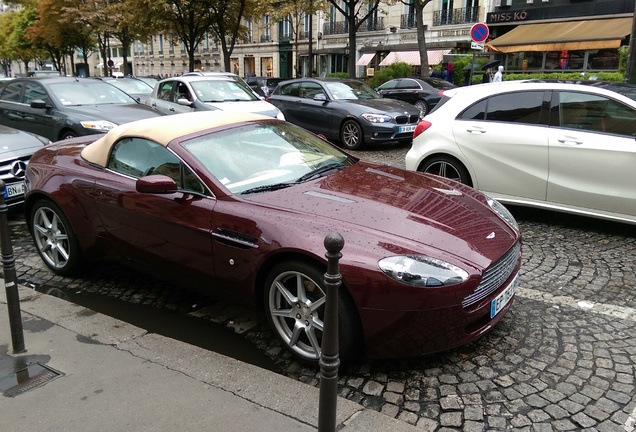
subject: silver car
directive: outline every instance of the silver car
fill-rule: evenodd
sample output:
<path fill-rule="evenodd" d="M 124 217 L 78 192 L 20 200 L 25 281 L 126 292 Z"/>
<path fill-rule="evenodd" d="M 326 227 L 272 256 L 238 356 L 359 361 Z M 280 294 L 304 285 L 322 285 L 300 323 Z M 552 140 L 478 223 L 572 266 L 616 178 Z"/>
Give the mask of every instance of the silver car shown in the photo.
<path fill-rule="evenodd" d="M 203 75 L 201 73 L 169 78 L 160 81 L 155 85 L 152 95 L 145 101 L 147 105 L 164 114 L 184 113 L 196 111 L 217 110 L 233 112 L 246 112 L 265 115 L 283 120 L 285 119 L 280 110 L 273 105 L 259 98 L 242 80 L 238 81 L 230 77 L 219 74 L 215 75 Z"/>
<path fill-rule="evenodd" d="M 636 86 L 595 81 L 574 83 L 530 81 L 515 81 L 466 87 L 446 91 L 437 108 L 424 118 L 416 128 L 412 147 L 406 155 L 406 168 L 447 177 L 475 187 L 503 203 L 532 206 L 636 224 Z"/>
<path fill-rule="evenodd" d="M 4 194 L 5 204 L 9 206 L 20 204 L 24 201 L 24 181 L 27 163 L 34 152 L 50 142 L 47 138 L 1 125 L 0 126 L 0 178 L 5 184 L 5 189 Z"/>

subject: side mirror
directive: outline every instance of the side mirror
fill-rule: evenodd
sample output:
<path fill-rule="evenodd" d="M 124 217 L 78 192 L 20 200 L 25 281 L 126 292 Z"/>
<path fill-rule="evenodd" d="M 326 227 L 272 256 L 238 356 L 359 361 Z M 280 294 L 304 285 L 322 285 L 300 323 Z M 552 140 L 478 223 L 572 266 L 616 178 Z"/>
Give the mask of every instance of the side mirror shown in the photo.
<path fill-rule="evenodd" d="M 40 99 L 36 99 L 31 101 L 30 106 L 31 108 L 42 109 L 46 109 L 47 107 L 46 102 Z"/>
<path fill-rule="evenodd" d="M 178 187 L 175 181 L 170 177 L 163 175 L 156 174 L 139 178 L 136 182 L 136 190 L 141 193 L 158 194 L 170 194 L 178 191 Z"/>
<path fill-rule="evenodd" d="M 179 105 L 191 107 L 192 106 L 192 102 L 185 98 L 180 98 L 177 100 L 177 104 Z"/>
<path fill-rule="evenodd" d="M 325 94 L 323 93 L 319 93 L 314 96 L 313 100 L 318 101 L 327 101 L 327 98 Z"/>

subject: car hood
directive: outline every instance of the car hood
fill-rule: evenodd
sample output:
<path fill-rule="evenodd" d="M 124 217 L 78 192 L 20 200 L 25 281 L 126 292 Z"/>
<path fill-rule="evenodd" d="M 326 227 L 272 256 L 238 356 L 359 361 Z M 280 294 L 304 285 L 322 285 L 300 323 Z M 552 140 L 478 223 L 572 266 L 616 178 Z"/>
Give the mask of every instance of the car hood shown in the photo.
<path fill-rule="evenodd" d="M 358 105 L 373 109 L 385 113 L 390 113 L 402 115 L 419 115 L 419 111 L 412 105 L 406 102 L 387 98 L 381 98 L 377 99 L 369 99 L 347 100 L 339 100 L 338 103 L 345 103 Z"/>
<path fill-rule="evenodd" d="M 244 101 L 212 102 L 206 102 L 205 104 L 219 110 L 231 112 L 247 112 L 257 114 L 266 115 L 272 117 L 276 117 L 279 111 L 275 106 L 265 101 L 259 100 L 257 101 Z"/>
<path fill-rule="evenodd" d="M 45 145 L 48 141 L 47 139 L 33 134 L 8 127 L 0 125 L 0 155 L 4 155 L 9 154 L 18 157 L 31 154 L 31 153 Z"/>
<path fill-rule="evenodd" d="M 132 103 L 130 104 L 112 104 L 96 105 L 70 106 L 64 107 L 63 111 L 69 116 L 79 121 L 84 120 L 105 120 L 119 125 L 137 120 L 164 115 L 143 104 Z"/>
<path fill-rule="evenodd" d="M 442 251 L 483 269 L 499 258 L 502 250 L 508 250 L 521 236 L 492 210 L 481 193 L 457 183 L 440 178 L 395 168 L 360 162 L 354 166 L 316 181 L 305 183 L 278 191 L 249 196 L 249 201 L 257 201 L 264 205 L 275 206 L 283 210 L 310 214 L 330 221 L 329 225 L 339 225 L 344 229 L 349 229 L 350 224 L 383 233 L 381 237 L 395 239 L 385 249 L 393 253 L 416 253 L 424 248 Z"/>

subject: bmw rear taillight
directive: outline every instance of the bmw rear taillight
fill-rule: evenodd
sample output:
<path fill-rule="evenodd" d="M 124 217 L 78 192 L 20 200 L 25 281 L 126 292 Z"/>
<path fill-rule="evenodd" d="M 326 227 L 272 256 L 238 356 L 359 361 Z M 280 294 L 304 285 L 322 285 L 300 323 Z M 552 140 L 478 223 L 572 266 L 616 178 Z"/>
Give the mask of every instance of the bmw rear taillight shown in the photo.
<path fill-rule="evenodd" d="M 433 124 L 429 122 L 424 120 L 421 120 L 416 127 L 413 135 L 413 139 L 414 139 L 418 136 L 424 132 Z"/>

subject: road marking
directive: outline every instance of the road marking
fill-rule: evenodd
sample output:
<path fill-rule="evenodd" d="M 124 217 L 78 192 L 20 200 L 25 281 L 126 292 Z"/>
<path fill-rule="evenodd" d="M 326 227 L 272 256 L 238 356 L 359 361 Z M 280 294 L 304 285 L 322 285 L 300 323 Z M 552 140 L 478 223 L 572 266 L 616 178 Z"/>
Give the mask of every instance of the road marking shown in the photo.
<path fill-rule="evenodd" d="M 636 321 L 636 309 L 627 307 L 596 303 L 581 299 L 577 299 L 569 296 L 557 296 L 533 289 L 520 287 L 515 295 L 526 298 L 560 306 L 566 306 L 612 317 Z"/>

